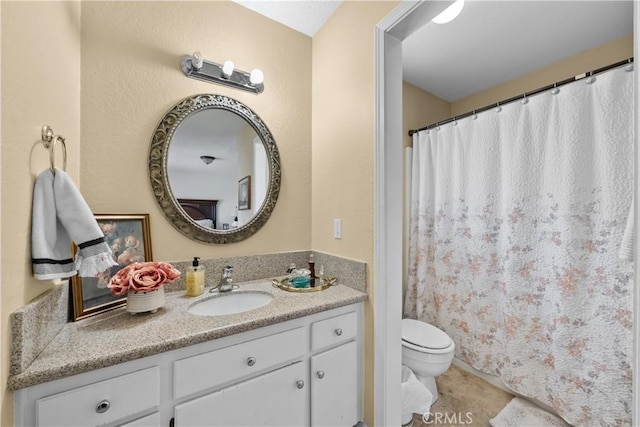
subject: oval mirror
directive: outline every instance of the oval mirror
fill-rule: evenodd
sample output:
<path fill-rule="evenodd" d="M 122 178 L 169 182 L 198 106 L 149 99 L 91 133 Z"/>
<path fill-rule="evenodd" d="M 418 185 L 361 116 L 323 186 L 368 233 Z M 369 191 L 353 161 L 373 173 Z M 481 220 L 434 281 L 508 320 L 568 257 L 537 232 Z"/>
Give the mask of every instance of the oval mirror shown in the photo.
<path fill-rule="evenodd" d="M 155 130 L 151 144 L 149 159 L 149 174 L 154 195 L 163 213 L 174 227 L 187 237 L 201 242 L 222 244 L 241 241 L 251 236 L 261 228 L 270 216 L 278 197 L 281 178 L 279 153 L 274 138 L 265 124 L 252 110 L 237 100 L 221 95 L 202 94 L 184 98 L 169 110 Z"/>

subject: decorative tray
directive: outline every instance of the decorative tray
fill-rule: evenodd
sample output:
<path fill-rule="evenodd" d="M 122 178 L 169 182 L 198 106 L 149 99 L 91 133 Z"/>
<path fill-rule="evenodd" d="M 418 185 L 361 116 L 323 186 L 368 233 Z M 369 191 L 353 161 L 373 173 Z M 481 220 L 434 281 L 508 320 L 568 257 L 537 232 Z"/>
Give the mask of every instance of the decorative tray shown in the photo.
<path fill-rule="evenodd" d="M 286 291 L 300 293 L 315 292 L 327 289 L 331 286 L 336 284 L 337 279 L 333 277 L 329 277 L 327 278 L 316 278 L 314 288 L 309 285 L 305 287 L 296 287 L 290 282 L 290 278 L 285 278 L 280 280 L 274 279 L 272 281 L 273 286 Z"/>

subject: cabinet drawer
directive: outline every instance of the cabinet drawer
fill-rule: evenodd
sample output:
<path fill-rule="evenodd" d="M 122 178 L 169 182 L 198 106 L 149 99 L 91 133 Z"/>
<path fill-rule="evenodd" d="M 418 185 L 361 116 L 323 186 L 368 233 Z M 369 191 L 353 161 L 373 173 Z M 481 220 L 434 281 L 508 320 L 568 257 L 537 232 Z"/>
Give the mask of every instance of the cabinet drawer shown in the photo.
<path fill-rule="evenodd" d="M 312 349 L 314 351 L 354 338 L 357 334 L 357 316 L 356 312 L 351 312 L 336 317 L 316 322 L 311 325 Z"/>
<path fill-rule="evenodd" d="M 174 398 L 180 398 L 250 375 L 255 374 L 281 363 L 298 358 L 305 354 L 306 343 L 304 327 L 291 330 L 191 357 L 174 362 Z"/>
<path fill-rule="evenodd" d="M 36 400 L 37 426 L 91 426 L 113 423 L 140 412 L 159 406 L 159 367 L 153 367 L 118 377 L 43 398 Z"/>

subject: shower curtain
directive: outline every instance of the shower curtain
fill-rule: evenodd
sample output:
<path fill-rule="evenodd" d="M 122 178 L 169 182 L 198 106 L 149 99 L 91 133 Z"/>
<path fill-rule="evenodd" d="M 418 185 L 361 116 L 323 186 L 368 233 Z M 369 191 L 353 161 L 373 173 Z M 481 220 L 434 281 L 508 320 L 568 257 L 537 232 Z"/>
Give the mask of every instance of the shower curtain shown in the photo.
<path fill-rule="evenodd" d="M 450 335 L 456 345 L 456 356 L 478 369 L 496 375 L 515 392 L 543 401 L 574 426 L 631 425 L 633 265 L 618 255 L 632 201 L 633 185 L 633 73 L 619 68 L 600 74 L 592 85 L 579 81 L 558 88 L 560 93 L 546 92 L 463 120 L 414 135 L 409 251 L 408 289 L 404 305 L 404 315 L 436 325 Z"/>

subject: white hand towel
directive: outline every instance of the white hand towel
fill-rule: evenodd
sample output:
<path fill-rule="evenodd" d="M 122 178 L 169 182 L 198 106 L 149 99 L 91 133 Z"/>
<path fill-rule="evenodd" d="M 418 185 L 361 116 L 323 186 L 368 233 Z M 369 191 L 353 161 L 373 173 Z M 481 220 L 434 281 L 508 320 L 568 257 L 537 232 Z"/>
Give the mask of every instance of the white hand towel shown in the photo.
<path fill-rule="evenodd" d="M 56 168 L 55 176 L 48 168 L 38 176 L 34 188 L 32 226 L 32 260 L 34 277 L 39 280 L 48 280 L 58 278 L 68 278 L 78 273 L 83 277 L 91 277 L 117 264 L 114 260 L 110 249 L 104 240 L 104 235 L 90 209 L 68 174 Z M 75 263 L 71 258 L 71 240 L 79 247 Z"/>

